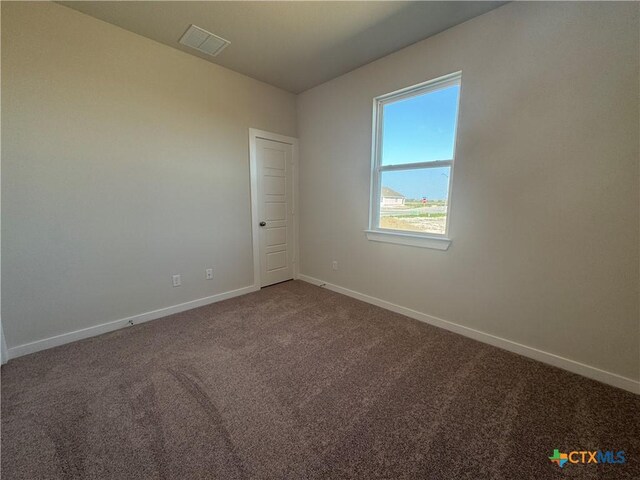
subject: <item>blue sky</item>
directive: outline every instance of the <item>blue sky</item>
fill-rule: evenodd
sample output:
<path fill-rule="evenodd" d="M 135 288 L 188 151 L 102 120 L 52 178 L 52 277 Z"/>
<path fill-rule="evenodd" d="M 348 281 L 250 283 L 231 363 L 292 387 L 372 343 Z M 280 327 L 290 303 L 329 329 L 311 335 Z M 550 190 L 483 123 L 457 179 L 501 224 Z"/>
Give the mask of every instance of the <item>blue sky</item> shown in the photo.
<path fill-rule="evenodd" d="M 409 199 L 420 199 L 425 196 L 428 200 L 442 200 L 447 199 L 449 181 L 450 167 L 439 167 L 429 169 L 382 172 L 382 186 L 388 187 L 402 194 Z"/>
<path fill-rule="evenodd" d="M 456 85 L 423 95 L 385 105 L 383 115 L 382 165 L 387 165 L 450 159 L 453 157 L 455 130 L 460 87 Z M 409 198 L 419 199 L 425 196 L 429 199 L 443 199 L 447 198 L 449 167 L 433 169 L 385 172 L 382 177 L 382 185 L 397 191 Z"/>

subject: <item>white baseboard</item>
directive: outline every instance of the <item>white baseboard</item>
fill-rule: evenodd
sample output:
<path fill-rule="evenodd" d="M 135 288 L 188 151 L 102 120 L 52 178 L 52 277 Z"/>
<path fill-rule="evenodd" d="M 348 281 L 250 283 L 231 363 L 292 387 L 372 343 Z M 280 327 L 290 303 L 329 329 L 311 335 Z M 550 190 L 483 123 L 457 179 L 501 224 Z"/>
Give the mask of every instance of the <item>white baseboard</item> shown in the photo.
<path fill-rule="evenodd" d="M 640 394 L 640 381 L 629 378 L 550 353 L 503 338 L 404 307 L 358 292 L 311 277 L 300 273 L 298 279 L 319 286 L 409 317 L 453 332 L 496 347 L 551 365 L 606 384 L 626 390 L 633 393 Z"/>
<path fill-rule="evenodd" d="M 8 360 L 8 350 L 3 331 L 1 319 L 0 320 L 0 363 L 2 364 L 6 364 Z"/>
<path fill-rule="evenodd" d="M 259 287 L 251 286 L 238 289 L 191 301 L 113 321 L 55 336 L 9 348 L 7 353 L 8 359 L 11 359 L 46 349 L 113 331 L 128 326 L 130 321 L 136 324 L 146 322 L 217 302 L 249 293 L 259 290 Z"/>

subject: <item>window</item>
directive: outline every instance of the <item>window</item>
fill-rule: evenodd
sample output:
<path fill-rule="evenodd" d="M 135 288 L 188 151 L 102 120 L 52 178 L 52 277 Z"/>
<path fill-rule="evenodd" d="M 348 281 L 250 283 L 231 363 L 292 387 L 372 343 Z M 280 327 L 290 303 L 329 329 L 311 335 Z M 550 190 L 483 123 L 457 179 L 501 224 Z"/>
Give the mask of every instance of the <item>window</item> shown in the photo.
<path fill-rule="evenodd" d="M 458 110 L 461 85 L 461 73 L 459 72 L 412 87 L 378 97 L 374 101 L 374 132 L 370 224 L 368 239 L 445 249 L 450 243 L 447 237 L 450 208 L 450 190 L 454 163 Z"/>

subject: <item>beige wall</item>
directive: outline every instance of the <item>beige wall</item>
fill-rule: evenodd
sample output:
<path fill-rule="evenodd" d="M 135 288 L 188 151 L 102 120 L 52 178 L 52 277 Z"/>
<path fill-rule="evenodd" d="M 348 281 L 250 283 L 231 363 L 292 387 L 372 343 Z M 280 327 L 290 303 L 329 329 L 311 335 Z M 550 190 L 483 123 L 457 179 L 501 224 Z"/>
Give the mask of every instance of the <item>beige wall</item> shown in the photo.
<path fill-rule="evenodd" d="M 633 379 L 639 379 L 639 126 L 638 4 L 544 3 L 512 3 L 301 94 L 297 99 L 301 160 L 301 273 Z M 457 155 L 452 193 L 451 248 L 446 252 L 367 241 L 363 232 L 368 223 L 372 97 L 459 70 L 463 72 Z M 332 272 L 331 260 L 338 260 L 341 269 Z"/>
<path fill-rule="evenodd" d="M 295 136 L 295 96 L 56 4 L 2 2 L 2 320 L 7 342 L 10 347 L 253 284 L 248 153 L 248 127 Z M 171 274 L 182 273 L 183 287 L 171 287 Z M 204 281 L 205 267 L 214 267 L 214 281 Z"/>

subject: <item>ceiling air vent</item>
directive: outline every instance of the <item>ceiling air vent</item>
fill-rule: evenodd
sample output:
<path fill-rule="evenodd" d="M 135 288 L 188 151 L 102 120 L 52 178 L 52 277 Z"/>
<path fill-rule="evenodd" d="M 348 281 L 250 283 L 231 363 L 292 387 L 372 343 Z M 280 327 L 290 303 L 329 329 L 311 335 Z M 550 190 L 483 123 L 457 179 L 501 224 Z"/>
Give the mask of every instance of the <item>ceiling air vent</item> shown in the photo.
<path fill-rule="evenodd" d="M 224 48 L 228 46 L 231 42 L 213 34 L 201 28 L 194 25 L 191 25 L 183 35 L 180 40 L 179 43 L 197 50 L 208 55 L 217 56 Z"/>

